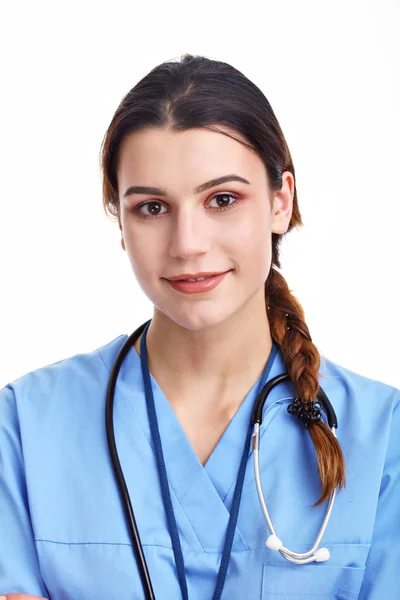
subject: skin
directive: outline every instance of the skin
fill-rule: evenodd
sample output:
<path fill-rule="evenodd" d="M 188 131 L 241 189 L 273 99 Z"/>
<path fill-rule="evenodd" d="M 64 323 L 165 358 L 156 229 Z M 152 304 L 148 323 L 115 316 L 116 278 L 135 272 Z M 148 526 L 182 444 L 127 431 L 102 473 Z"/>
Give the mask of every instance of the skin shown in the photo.
<path fill-rule="evenodd" d="M 287 232 L 292 212 L 294 181 L 291 172 L 284 171 L 282 189 L 273 196 L 273 206 L 271 211 L 269 199 L 271 194 L 264 165 L 256 153 L 222 133 L 198 128 L 182 132 L 146 129 L 127 136 L 121 148 L 120 161 L 117 175 L 121 208 L 120 228 L 122 249 L 126 252 L 139 285 L 154 306 L 152 321 L 148 331 L 147 344 L 150 371 L 165 393 L 185 428 L 187 435 L 204 463 L 234 413 L 263 370 L 272 345 L 264 298 L 264 285 L 271 266 L 271 234 Z M 224 271 L 234 269 L 218 287 L 208 293 L 188 295 L 178 292 L 161 279 L 185 272 Z M 214 178 L 233 173 L 242 176 L 251 183 L 228 182 L 198 194 L 192 193 L 195 187 Z M 133 185 L 160 187 L 168 192 L 167 196 L 145 194 L 122 197 L 127 188 Z M 152 211 L 160 216 L 143 219 L 132 209 L 146 201 L 161 201 L 162 207 Z M 217 192 L 245 196 L 232 210 L 218 211 L 218 206 L 235 203 L 233 198 L 214 197 Z M 23 594 L 7 594 L 7 600 L 44 600 L 39 597 Z M 199 443 L 198 431 L 209 431 L 207 439 L 202 432 L 204 447 Z M 152 214 L 150 205 L 142 209 L 143 214 Z M 140 337 L 134 347 L 140 355 Z M 227 127 L 217 126 L 223 130 L 238 135 Z"/>
<path fill-rule="evenodd" d="M 122 144 L 117 174 L 121 211 L 120 219 L 121 245 L 126 252 L 138 283 L 154 306 L 152 321 L 146 336 L 150 370 L 158 382 L 162 382 L 172 395 L 198 405 L 199 390 L 215 410 L 216 403 L 228 403 L 228 397 L 238 397 L 237 389 L 250 389 L 263 370 L 272 345 L 264 298 L 264 285 L 271 266 L 271 234 L 287 232 L 293 208 L 294 179 L 289 171 L 284 172 L 282 189 L 274 195 L 272 212 L 269 199 L 271 194 L 264 164 L 253 150 L 222 133 L 200 128 L 177 132 L 168 128 L 156 129 L 147 128 L 127 136 Z M 189 295 L 176 291 L 162 278 L 188 272 L 223 271 L 233 269 L 217 288 L 206 293 Z M 193 188 L 204 182 L 233 172 L 249 180 L 250 185 L 235 181 L 224 183 L 196 195 Z M 165 189 L 169 195 L 146 194 L 122 196 L 131 185 L 151 186 Z M 235 200 L 225 196 L 215 198 L 216 192 L 244 196 L 231 210 L 218 210 L 219 206 L 234 204 Z M 135 212 L 134 207 L 149 201 L 162 202 L 161 206 L 148 205 Z M 240 137 L 236 131 L 218 125 L 219 129 Z M 140 355 L 140 338 L 134 346 Z M 142 219 L 140 214 L 157 216 Z"/>

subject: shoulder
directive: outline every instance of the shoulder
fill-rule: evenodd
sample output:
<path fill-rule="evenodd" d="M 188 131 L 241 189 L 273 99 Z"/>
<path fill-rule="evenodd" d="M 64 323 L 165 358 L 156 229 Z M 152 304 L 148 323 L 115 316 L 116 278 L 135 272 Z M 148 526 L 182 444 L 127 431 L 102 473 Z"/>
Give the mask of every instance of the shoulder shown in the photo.
<path fill-rule="evenodd" d="M 356 372 L 322 356 L 321 361 L 319 383 L 331 402 L 338 418 L 338 438 L 343 442 L 349 453 L 359 452 L 364 462 L 382 460 L 386 453 L 391 435 L 400 435 L 400 410 L 396 410 L 400 403 L 400 390 L 392 385 Z"/>
<path fill-rule="evenodd" d="M 320 384 L 323 389 L 332 389 L 348 402 L 355 404 L 360 407 L 371 410 L 378 409 L 391 410 L 400 400 L 400 389 L 377 379 L 372 378 L 360 373 L 356 372 L 337 363 L 324 356 L 321 356 L 320 377 Z"/>
<path fill-rule="evenodd" d="M 68 397 L 71 402 L 79 395 L 73 392 L 81 392 L 85 390 L 90 396 L 90 391 L 105 387 L 104 383 L 108 381 L 110 371 L 110 367 L 127 335 L 122 334 L 99 347 L 87 352 L 81 352 L 23 374 L 0 389 L 0 406 L 5 403 L 15 401 L 18 411 L 23 410 L 24 406 L 30 407 L 34 406 L 44 408 L 48 402 L 59 403 L 60 399 L 68 393 Z"/>

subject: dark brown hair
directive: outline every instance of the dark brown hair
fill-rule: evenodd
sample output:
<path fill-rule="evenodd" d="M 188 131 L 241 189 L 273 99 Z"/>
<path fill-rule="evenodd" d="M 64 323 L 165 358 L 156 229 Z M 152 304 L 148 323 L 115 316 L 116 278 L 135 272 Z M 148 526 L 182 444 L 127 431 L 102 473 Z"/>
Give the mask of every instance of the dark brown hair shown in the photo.
<path fill-rule="evenodd" d="M 290 171 L 295 181 L 295 172 L 290 152 L 278 121 L 266 97 L 257 86 L 231 65 L 204 57 L 184 54 L 179 61 L 169 61 L 156 66 L 124 96 L 114 115 L 102 141 L 100 161 L 102 171 L 103 205 L 105 212 L 120 223 L 120 209 L 117 172 L 121 143 L 128 134 L 146 127 L 169 127 L 177 131 L 203 127 L 229 134 L 216 128 L 217 123 L 235 130 L 242 136 L 241 142 L 255 150 L 265 164 L 272 193 L 281 189 L 283 171 Z M 265 286 L 265 296 L 271 335 L 281 350 L 298 398 L 303 402 L 315 402 L 319 386 L 320 354 L 312 341 L 301 304 L 292 293 L 282 275 L 274 266 L 280 268 L 279 247 L 283 234 L 272 233 L 272 264 Z M 344 458 L 340 444 L 328 426 L 321 420 L 308 426 L 308 431 L 315 448 L 322 488 L 321 495 L 314 507 L 322 504 L 336 488 L 341 489 L 346 485 Z M 296 186 L 294 186 L 293 209 L 288 231 L 303 225 L 298 205 Z"/>

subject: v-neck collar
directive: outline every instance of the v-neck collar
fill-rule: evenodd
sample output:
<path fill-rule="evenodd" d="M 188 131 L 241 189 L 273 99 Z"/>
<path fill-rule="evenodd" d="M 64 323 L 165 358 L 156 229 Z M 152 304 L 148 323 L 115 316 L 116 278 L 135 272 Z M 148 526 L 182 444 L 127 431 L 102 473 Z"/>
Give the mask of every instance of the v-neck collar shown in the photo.
<path fill-rule="evenodd" d="M 179 420 L 164 393 L 150 371 L 150 376 L 169 483 L 174 496 L 183 510 L 196 537 L 202 548 L 209 551 L 221 550 L 229 518 L 232 495 L 228 493 L 235 485 L 243 449 L 244 440 L 249 427 L 252 409 L 260 383 L 261 375 L 256 381 L 228 425 L 204 467 L 189 441 Z M 153 446 L 147 412 L 143 379 L 139 354 L 132 345 L 122 364 L 117 383 L 136 416 L 153 451 L 154 468 L 156 468 Z M 274 344 L 263 371 L 264 379 L 261 387 L 272 378 L 287 371 L 279 346 Z M 273 388 L 266 401 L 264 411 L 271 404 L 282 397 L 287 389 L 280 385 Z M 266 414 L 259 434 L 263 435 L 274 415 L 283 406 L 278 404 Z M 237 527 L 232 550 L 247 550 L 247 545 Z M 212 515 L 212 527 L 205 527 L 204 514 Z M 126 334 L 122 340 L 122 344 L 128 338 Z M 249 448 L 249 456 L 253 453 Z"/>

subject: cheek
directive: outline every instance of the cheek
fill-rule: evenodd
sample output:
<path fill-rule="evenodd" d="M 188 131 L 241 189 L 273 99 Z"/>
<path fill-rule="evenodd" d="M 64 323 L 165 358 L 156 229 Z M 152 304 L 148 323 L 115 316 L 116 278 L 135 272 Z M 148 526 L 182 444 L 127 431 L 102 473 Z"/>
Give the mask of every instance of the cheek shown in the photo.
<path fill-rule="evenodd" d="M 238 226 L 232 234 L 231 240 L 240 250 L 245 255 L 251 256 L 258 255 L 270 246 L 271 237 L 270 224 L 266 215 L 260 214 L 255 216 L 253 215 L 242 219 Z"/>
<path fill-rule="evenodd" d="M 272 255 L 271 237 L 270 224 L 268 219 L 268 215 L 260 214 L 259 218 L 245 219 L 241 224 L 239 229 L 236 233 L 236 245 L 237 252 L 236 256 L 240 271 L 249 284 L 253 284 L 257 287 L 266 281 L 270 270 Z"/>
<path fill-rule="evenodd" d="M 142 284 L 154 277 L 157 272 L 157 268 L 162 264 L 161 259 L 162 253 L 159 242 L 157 245 L 157 240 L 149 239 L 149 236 L 144 234 L 142 231 L 131 235 L 125 238 L 125 243 L 127 252 L 132 269 L 139 283 Z"/>

